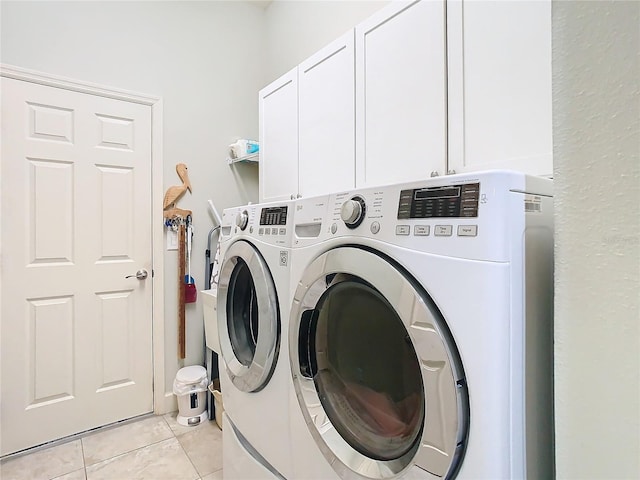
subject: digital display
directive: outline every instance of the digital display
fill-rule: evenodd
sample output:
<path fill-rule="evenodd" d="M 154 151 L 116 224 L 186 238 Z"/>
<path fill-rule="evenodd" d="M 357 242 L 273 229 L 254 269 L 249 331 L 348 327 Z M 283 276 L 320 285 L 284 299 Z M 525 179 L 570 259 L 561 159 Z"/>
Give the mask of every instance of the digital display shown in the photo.
<path fill-rule="evenodd" d="M 286 225 L 288 206 L 284 206 L 282 207 L 276 207 L 262 208 L 260 216 L 260 225 Z"/>
<path fill-rule="evenodd" d="M 397 218 L 402 219 L 427 218 L 469 218 L 478 216 L 478 210 L 480 183 L 470 183 L 461 185 L 402 190 L 400 195 Z"/>
<path fill-rule="evenodd" d="M 447 187 L 443 188 L 437 187 L 439 188 L 433 188 L 417 190 L 414 191 L 414 199 L 419 200 L 430 198 L 456 198 L 460 196 L 460 187 Z"/>

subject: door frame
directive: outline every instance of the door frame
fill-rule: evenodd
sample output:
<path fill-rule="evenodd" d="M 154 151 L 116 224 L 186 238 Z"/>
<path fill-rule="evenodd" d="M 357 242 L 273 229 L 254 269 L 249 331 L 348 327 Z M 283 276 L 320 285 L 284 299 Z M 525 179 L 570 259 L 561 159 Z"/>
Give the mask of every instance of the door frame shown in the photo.
<path fill-rule="evenodd" d="M 163 414 L 172 410 L 173 394 L 170 398 L 165 395 L 165 353 L 164 298 L 160 293 L 164 290 L 163 222 L 162 208 L 163 202 L 163 100 L 159 97 L 137 93 L 49 74 L 0 63 L 0 76 L 56 88 L 151 106 L 151 143 L 152 219 L 152 332 L 153 378 L 153 410 L 155 414 Z M 0 306 L 2 301 L 0 293 Z"/>

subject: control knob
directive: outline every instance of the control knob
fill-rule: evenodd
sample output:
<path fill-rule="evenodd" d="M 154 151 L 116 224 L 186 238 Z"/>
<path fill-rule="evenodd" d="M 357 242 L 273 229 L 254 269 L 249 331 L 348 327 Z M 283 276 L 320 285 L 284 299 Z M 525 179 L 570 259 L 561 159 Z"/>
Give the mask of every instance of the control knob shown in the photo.
<path fill-rule="evenodd" d="M 247 227 L 248 221 L 248 213 L 245 209 L 243 212 L 237 214 L 236 219 L 236 225 L 241 229 L 239 230 L 243 230 Z"/>
<path fill-rule="evenodd" d="M 341 217 L 347 227 L 353 229 L 360 225 L 364 219 L 366 210 L 365 200 L 359 196 L 355 196 L 344 202 L 341 208 Z"/>

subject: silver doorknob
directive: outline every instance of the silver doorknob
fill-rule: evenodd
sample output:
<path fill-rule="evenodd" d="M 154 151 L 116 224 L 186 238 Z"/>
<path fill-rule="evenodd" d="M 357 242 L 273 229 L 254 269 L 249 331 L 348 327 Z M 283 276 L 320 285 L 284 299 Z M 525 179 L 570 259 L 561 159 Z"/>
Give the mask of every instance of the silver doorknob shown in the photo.
<path fill-rule="evenodd" d="M 124 278 L 132 278 L 134 277 L 138 279 L 139 280 L 143 280 L 147 278 L 148 274 L 148 273 L 145 269 L 141 269 L 137 271 L 135 275 L 129 275 Z"/>

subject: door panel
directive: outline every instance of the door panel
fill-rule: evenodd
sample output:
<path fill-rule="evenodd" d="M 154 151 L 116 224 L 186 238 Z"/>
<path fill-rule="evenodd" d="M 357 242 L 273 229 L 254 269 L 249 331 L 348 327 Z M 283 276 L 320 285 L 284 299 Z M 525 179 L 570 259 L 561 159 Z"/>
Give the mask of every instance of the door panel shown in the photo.
<path fill-rule="evenodd" d="M 143 267 L 151 272 L 151 107 L 2 77 L 2 275 L 2 411 L 2 455 L 86 430 L 152 411 L 151 283 L 124 277 Z"/>
<path fill-rule="evenodd" d="M 535 175 L 552 175 L 552 132 L 551 21 L 551 1 L 455 1 L 447 2 L 449 141 L 449 168 L 459 173 L 490 169 L 511 169 Z"/>
<path fill-rule="evenodd" d="M 396 183 L 428 177 L 433 170 L 443 174 L 446 161 L 446 85 L 445 6 L 443 1 L 419 1 L 415 2 L 393 2 L 356 28 L 356 139 L 356 185 L 360 187 Z"/>
<path fill-rule="evenodd" d="M 263 89 L 259 93 L 260 153 L 260 202 L 289 199 L 298 192 L 298 71 L 296 67 Z"/>
<path fill-rule="evenodd" d="M 299 192 L 304 198 L 333 191 L 346 190 L 355 187 L 355 113 L 354 40 L 353 31 L 350 31 L 302 63 L 298 68 L 299 82 Z"/>

